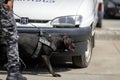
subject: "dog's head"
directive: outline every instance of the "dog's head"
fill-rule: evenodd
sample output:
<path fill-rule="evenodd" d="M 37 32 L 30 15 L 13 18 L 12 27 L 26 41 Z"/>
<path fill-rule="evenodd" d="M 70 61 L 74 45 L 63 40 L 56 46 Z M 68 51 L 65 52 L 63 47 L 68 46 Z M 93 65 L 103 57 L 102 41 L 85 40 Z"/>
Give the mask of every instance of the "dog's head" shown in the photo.
<path fill-rule="evenodd" d="M 62 50 L 67 49 L 71 51 L 74 51 L 75 49 L 75 44 L 74 44 L 72 39 L 68 36 L 64 35 L 52 35 L 50 36 L 51 42 L 51 43 L 55 45 L 57 49 L 61 50 L 60 49 Z"/>
<path fill-rule="evenodd" d="M 68 50 L 73 51 L 75 50 L 75 44 L 74 44 L 72 39 L 68 36 L 63 36 L 63 40 L 65 45 Z"/>

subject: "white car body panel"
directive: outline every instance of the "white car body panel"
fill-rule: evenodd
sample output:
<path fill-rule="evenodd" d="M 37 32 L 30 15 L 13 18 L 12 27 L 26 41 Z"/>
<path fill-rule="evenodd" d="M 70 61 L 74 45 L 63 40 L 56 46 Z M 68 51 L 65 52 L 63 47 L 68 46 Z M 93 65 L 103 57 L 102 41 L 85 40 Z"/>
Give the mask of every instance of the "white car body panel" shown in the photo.
<path fill-rule="evenodd" d="M 14 7 L 14 13 L 21 17 L 28 17 L 29 19 L 36 20 L 49 20 L 49 22 L 47 23 L 33 23 L 32 22 L 33 25 L 31 25 L 31 23 L 30 23 L 26 24 L 22 25 L 24 24 L 17 23 L 18 26 L 27 27 L 25 26 L 34 27 L 32 26 L 34 25 L 36 26 L 39 27 L 54 27 L 50 24 L 51 22 L 51 21 L 57 17 L 73 15 L 80 15 L 82 16 L 82 20 L 80 26 L 78 27 L 87 27 L 89 26 L 96 21 L 96 9 L 97 5 L 96 4 L 97 0 L 15 0 Z M 15 16 L 16 19 L 19 19 L 19 17 Z"/>

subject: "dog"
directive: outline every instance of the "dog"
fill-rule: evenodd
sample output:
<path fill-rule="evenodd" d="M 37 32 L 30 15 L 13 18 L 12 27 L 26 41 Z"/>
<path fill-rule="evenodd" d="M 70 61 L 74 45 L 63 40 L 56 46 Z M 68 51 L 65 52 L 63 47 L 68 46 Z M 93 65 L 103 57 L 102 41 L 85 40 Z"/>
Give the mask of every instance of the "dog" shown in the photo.
<path fill-rule="evenodd" d="M 75 50 L 75 46 L 72 39 L 68 36 L 63 35 L 65 36 L 61 35 L 62 36 L 54 36 L 56 35 L 52 36 L 49 36 L 48 40 L 52 43 L 50 44 L 53 44 L 56 48 L 56 50 L 61 51 L 65 51 L 63 50 L 67 49 L 71 51 L 74 51 Z M 51 54 L 52 56 L 53 49 L 52 48 L 48 46 L 43 44 L 42 47 L 41 52 L 40 50 L 40 55 L 44 61 L 45 64 L 48 69 L 49 73 L 51 73 L 53 77 L 61 77 L 61 75 L 54 72 L 54 71 L 51 64 L 50 60 Z"/>
<path fill-rule="evenodd" d="M 61 51 L 59 52 L 65 51 L 65 49 L 69 50 L 70 51 L 74 51 L 75 49 L 75 45 L 73 41 L 69 36 L 65 35 L 52 35 L 44 34 L 44 38 L 46 38 L 50 43 L 50 44 L 54 46 L 54 47 L 49 46 L 43 43 L 39 43 L 41 44 L 41 48 L 38 55 L 36 57 L 32 57 L 36 54 L 32 54 L 35 48 L 33 47 L 36 47 L 32 45 L 35 45 L 37 43 L 37 39 L 35 36 L 31 36 L 32 34 L 22 34 L 20 35 L 19 44 L 19 50 L 21 59 L 26 60 L 25 62 L 29 63 L 28 62 L 30 57 L 33 58 L 37 58 L 39 60 L 42 58 L 47 68 L 49 73 L 52 74 L 53 77 L 61 77 L 61 75 L 54 72 L 53 68 L 50 61 L 50 57 L 52 56 L 54 50 L 55 51 Z M 4 65 L 7 67 L 7 64 Z M 36 41 L 36 42 L 34 42 L 32 41 Z M 22 58 L 26 58 L 24 59 Z M 25 39 L 26 38 L 28 39 Z M 25 57 L 26 56 L 28 57 Z"/>

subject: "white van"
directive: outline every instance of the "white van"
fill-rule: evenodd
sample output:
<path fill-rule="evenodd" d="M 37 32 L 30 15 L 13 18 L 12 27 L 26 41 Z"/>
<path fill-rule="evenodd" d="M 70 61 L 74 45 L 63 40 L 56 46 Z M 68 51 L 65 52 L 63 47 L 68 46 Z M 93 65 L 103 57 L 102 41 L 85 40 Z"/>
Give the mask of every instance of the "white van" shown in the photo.
<path fill-rule="evenodd" d="M 55 54 L 55 55 L 59 55 L 70 56 L 72 57 L 73 64 L 78 67 L 83 67 L 81 68 L 87 67 L 90 61 L 92 53 L 92 49 L 94 46 L 94 37 L 95 33 L 94 32 L 97 21 L 97 0 L 15 0 L 14 8 L 14 12 L 18 28 L 18 30 L 20 37 L 20 45 L 26 44 L 27 45 L 21 48 L 24 49 L 28 48 L 28 50 L 23 50 L 29 52 L 32 54 L 34 54 L 35 48 L 38 44 L 39 32 L 42 31 L 50 34 L 63 35 L 68 35 L 74 40 L 76 47 L 75 51 L 73 52 L 66 51 L 62 53 L 60 53 L 56 51 Z"/>

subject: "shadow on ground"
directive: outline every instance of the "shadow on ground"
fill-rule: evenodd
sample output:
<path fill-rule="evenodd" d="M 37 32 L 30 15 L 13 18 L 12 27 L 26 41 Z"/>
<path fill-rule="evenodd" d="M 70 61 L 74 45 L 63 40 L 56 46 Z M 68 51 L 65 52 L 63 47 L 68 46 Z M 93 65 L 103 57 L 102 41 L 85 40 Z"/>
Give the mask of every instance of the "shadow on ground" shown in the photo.
<path fill-rule="evenodd" d="M 69 58 L 63 57 L 52 57 L 51 60 L 52 65 L 55 72 L 59 74 L 59 72 L 63 72 L 70 71 L 71 69 L 75 69 L 77 68 L 73 66 L 75 65 L 72 65 L 71 59 L 68 57 Z M 43 63 L 41 62 L 39 62 L 39 64 L 32 63 L 26 64 L 26 69 L 23 64 L 22 66 L 22 70 L 21 70 L 23 74 L 32 75 L 44 74 L 48 74 L 49 73 L 47 69 Z M 7 74 L 6 69 L 2 66 L 1 65 L 0 71 L 0 75 L 4 75 Z M 32 59 L 31 63 L 33 61 Z"/>

